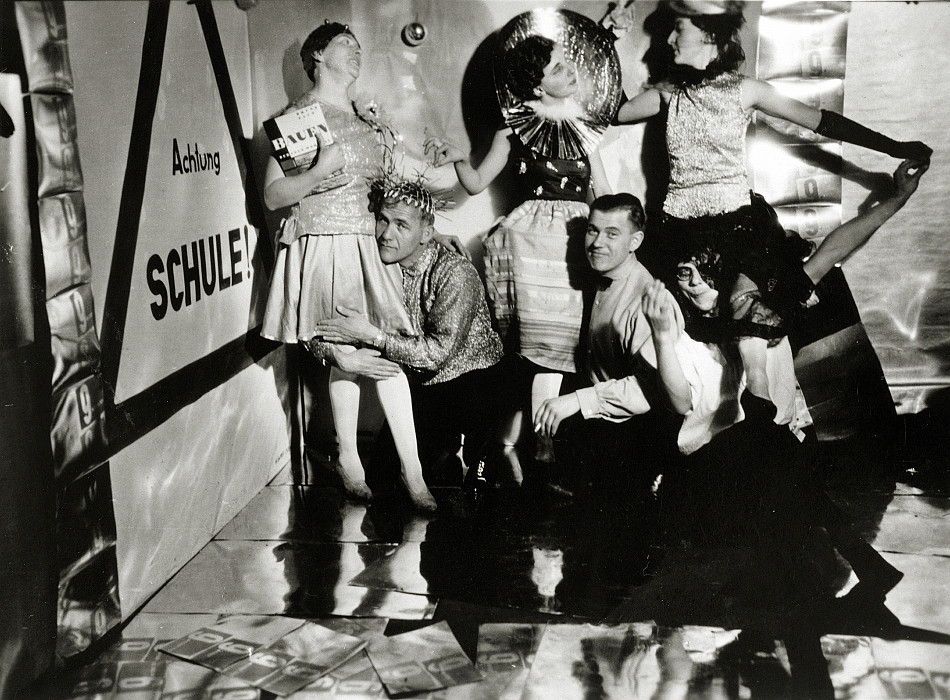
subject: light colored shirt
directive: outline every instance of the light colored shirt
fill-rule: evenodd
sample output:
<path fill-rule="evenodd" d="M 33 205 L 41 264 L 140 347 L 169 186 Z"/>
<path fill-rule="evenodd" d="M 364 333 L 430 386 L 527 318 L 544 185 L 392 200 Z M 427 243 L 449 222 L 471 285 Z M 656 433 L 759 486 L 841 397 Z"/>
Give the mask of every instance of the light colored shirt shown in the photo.
<path fill-rule="evenodd" d="M 710 442 L 715 435 L 744 419 L 744 413 L 739 402 L 739 397 L 745 388 L 746 379 L 736 346 L 728 346 L 724 349 L 715 344 L 698 342 L 681 333 L 682 351 L 677 354 L 690 388 L 692 408 L 684 417 L 677 439 L 680 452 L 688 455 Z M 797 386 L 794 374 L 791 349 L 787 337 L 777 344 L 766 349 L 766 368 L 770 397 L 777 410 L 774 423 L 788 426 L 800 440 L 804 436 L 798 428 L 803 419 L 799 414 L 803 406 L 797 399 Z"/>
<path fill-rule="evenodd" d="M 596 293 L 590 317 L 587 360 L 589 377 L 594 384 L 576 392 L 584 419 L 596 418 L 616 422 L 621 422 L 650 409 L 650 397 L 657 397 L 658 381 L 656 356 L 649 323 L 641 312 L 642 297 L 654 278 L 641 263 L 633 256 L 615 270 L 605 275 L 610 285 Z M 682 326 L 682 318 L 678 316 L 677 320 Z M 674 309 L 679 313 L 674 301 Z"/>

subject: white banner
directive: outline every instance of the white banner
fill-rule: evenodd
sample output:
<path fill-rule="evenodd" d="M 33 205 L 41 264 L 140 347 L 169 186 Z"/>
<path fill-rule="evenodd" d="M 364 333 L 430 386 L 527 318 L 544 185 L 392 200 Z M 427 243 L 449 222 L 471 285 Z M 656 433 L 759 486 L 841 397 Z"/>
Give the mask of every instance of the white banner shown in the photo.
<path fill-rule="evenodd" d="M 117 404 L 153 385 L 158 381 L 236 339 L 256 324 L 252 310 L 252 263 L 258 231 L 248 222 L 243 182 L 197 13 L 189 4 L 171 4 L 160 87 L 149 148 L 142 156 L 149 159 L 115 399 Z"/>

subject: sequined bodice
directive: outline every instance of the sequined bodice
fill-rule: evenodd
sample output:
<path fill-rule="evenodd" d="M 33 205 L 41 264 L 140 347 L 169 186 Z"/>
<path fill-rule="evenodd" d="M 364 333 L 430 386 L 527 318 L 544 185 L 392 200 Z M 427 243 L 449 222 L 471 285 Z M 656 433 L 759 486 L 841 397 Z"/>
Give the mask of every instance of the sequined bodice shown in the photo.
<path fill-rule="evenodd" d="M 325 118 L 335 143 L 340 145 L 345 161 L 341 186 L 307 196 L 296 206 L 300 235 L 374 235 L 375 221 L 369 210 L 368 187 L 369 180 L 378 173 L 383 161 L 383 152 L 379 132 L 371 125 L 359 117 L 353 109 L 343 109 L 320 102 Z M 299 101 L 287 109 L 298 109 L 306 104 L 312 103 L 313 99 Z"/>
<path fill-rule="evenodd" d="M 588 158 L 572 160 L 546 158 L 538 154 L 531 149 L 516 141 L 516 152 L 518 157 L 516 163 L 519 189 L 523 200 L 537 199 L 550 200 L 586 201 L 590 178 L 590 167 Z"/>
<path fill-rule="evenodd" d="M 670 98 L 666 131 L 666 138 L 670 161 L 670 184 L 664 207 L 666 213 L 679 218 L 690 218 L 733 211 L 749 203 L 749 185 L 746 164 L 746 134 L 751 114 L 741 108 L 741 75 L 731 72 L 691 87 L 676 87 Z"/>

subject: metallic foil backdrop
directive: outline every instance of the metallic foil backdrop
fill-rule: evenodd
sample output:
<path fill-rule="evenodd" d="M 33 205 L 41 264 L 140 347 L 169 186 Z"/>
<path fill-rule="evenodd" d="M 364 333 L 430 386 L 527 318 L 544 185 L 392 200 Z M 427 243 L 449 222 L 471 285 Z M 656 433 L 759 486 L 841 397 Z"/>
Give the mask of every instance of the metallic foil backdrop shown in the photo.
<path fill-rule="evenodd" d="M 104 441 L 104 410 L 102 385 L 98 374 L 99 352 L 90 279 L 91 267 L 87 248 L 82 174 L 76 140 L 77 132 L 65 15 L 62 2 L 52 1 L 16 3 L 17 22 L 29 84 L 38 168 L 38 190 L 36 194 L 47 279 L 46 308 L 49 319 L 54 366 L 52 387 L 53 419 L 50 428 L 57 482 L 57 540 L 59 579 L 59 617 L 58 654 L 67 657 L 82 651 L 120 621 L 115 528 L 108 463 L 97 463 Z"/>
<path fill-rule="evenodd" d="M 819 304 L 806 312 L 798 330 L 792 333 L 793 343 L 801 349 L 796 359 L 796 373 L 820 439 L 874 438 L 892 438 L 894 410 L 879 362 L 867 337 L 848 285 L 839 270 L 833 270 L 818 286 Z M 843 112 L 849 10 L 850 2 L 796 2 L 768 0 L 762 4 L 759 26 L 757 74 L 782 92 L 817 108 Z M 842 175 L 841 144 L 823 139 L 810 131 L 760 113 L 750 151 L 754 175 L 754 187 L 773 205 L 784 227 L 817 244 L 841 222 Z"/>
<path fill-rule="evenodd" d="M 869 336 L 880 360 L 900 413 L 915 413 L 930 405 L 946 405 L 947 388 L 950 383 L 950 239 L 946 233 L 950 214 L 950 162 L 947 157 L 946 115 L 950 109 L 950 53 L 946 49 L 946 38 L 950 33 L 950 2 L 853 2 L 849 24 L 847 84 L 863 86 L 859 92 L 849 87 L 845 96 L 845 115 L 900 140 L 923 140 L 935 149 L 931 165 L 914 197 L 864 247 L 843 265 Z M 867 172 L 893 172 L 895 160 L 847 144 L 844 149 L 846 163 L 843 202 L 846 217 L 863 204 L 867 187 L 860 179 Z"/>
<path fill-rule="evenodd" d="M 53 458 L 49 435 L 51 408 L 49 390 L 52 372 L 48 329 L 43 312 L 44 293 L 36 276 L 42 274 L 39 235 L 31 223 L 27 128 L 20 74 L 0 72 L 0 106 L 12 125 L 0 139 L 0 312 L 0 473 L 4 477 L 0 494 L 0 592 L 0 697 L 14 697 L 29 682 L 51 668 L 55 660 L 57 577 L 54 532 Z M 19 51 L 19 46 L 8 46 L 10 52 Z"/>

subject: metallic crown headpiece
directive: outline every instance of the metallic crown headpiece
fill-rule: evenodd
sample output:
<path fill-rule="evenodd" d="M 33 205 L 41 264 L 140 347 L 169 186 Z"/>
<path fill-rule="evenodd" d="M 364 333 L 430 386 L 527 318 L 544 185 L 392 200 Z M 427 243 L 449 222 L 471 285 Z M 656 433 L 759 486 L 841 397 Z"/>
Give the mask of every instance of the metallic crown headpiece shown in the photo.
<path fill-rule="evenodd" d="M 383 192 L 384 199 L 396 199 L 421 209 L 426 215 L 434 213 L 434 203 L 433 198 L 427 187 L 418 182 L 408 181 L 402 181 L 402 182 L 390 184 Z"/>
<path fill-rule="evenodd" d="M 379 204 L 388 199 L 393 199 L 404 202 L 421 210 L 424 214 L 430 215 L 453 207 L 453 202 L 433 195 L 426 185 L 423 174 L 419 174 L 413 179 L 404 179 L 393 172 L 389 172 L 375 179 L 371 185 L 371 190 L 377 193 Z"/>

